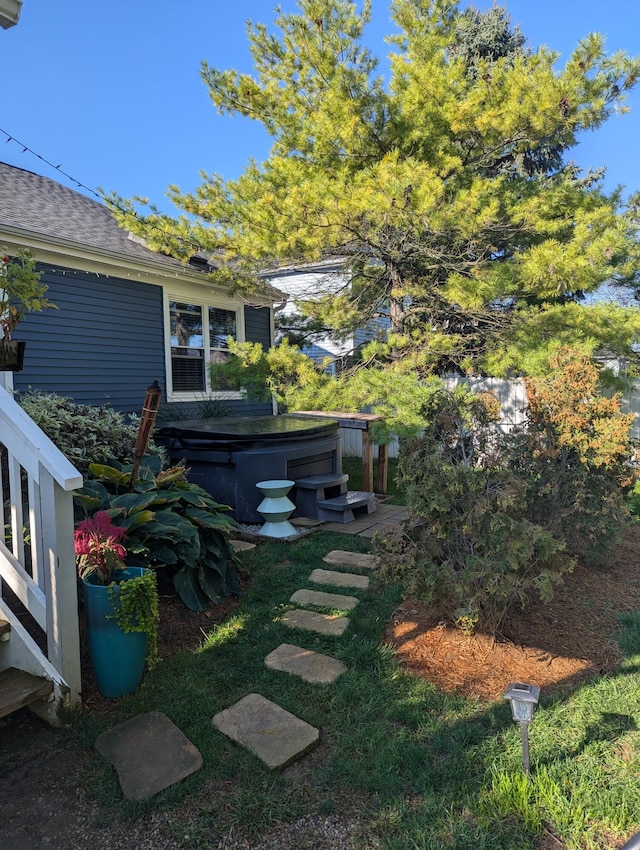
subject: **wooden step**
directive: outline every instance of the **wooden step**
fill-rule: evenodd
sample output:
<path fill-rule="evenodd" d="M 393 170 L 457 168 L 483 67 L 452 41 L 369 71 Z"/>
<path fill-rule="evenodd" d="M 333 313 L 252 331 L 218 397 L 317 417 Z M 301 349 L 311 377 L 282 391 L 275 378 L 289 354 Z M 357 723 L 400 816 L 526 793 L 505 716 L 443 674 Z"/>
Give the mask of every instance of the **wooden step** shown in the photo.
<path fill-rule="evenodd" d="M 0 641 L 6 641 L 10 639 L 11 631 L 11 624 L 6 620 L 0 617 Z"/>
<path fill-rule="evenodd" d="M 47 697 L 53 690 L 53 684 L 50 680 L 36 676 L 14 668 L 9 668 L 0 673 L 0 718 L 28 705 L 37 700 Z"/>
<path fill-rule="evenodd" d="M 356 515 L 365 515 L 375 512 L 377 508 L 374 494 L 366 491 L 350 491 L 337 497 L 318 501 L 317 506 L 317 518 L 332 521 L 344 523 L 352 522 Z"/>

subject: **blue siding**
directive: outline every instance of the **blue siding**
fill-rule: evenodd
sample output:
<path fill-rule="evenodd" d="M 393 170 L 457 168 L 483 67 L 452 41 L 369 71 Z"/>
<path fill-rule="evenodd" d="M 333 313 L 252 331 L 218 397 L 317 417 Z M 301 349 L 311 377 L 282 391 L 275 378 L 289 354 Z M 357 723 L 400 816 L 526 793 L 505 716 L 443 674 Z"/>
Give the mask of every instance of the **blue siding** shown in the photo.
<path fill-rule="evenodd" d="M 49 287 L 47 295 L 60 309 L 27 315 L 20 324 L 15 337 L 27 341 L 24 370 L 14 375 L 14 389 L 23 391 L 30 387 L 71 397 L 75 402 L 96 405 L 109 404 L 119 411 L 140 412 L 148 385 L 157 379 L 165 389 L 165 368 L 162 287 L 68 269 L 46 270 L 42 278 Z"/>
<path fill-rule="evenodd" d="M 148 385 L 157 379 L 166 394 L 162 286 L 66 269 L 49 270 L 45 264 L 42 278 L 49 288 L 47 296 L 59 309 L 27 314 L 21 323 L 15 336 L 27 342 L 24 370 L 14 374 L 14 387 L 18 392 L 32 388 L 67 396 L 79 403 L 94 405 L 110 404 L 114 409 L 125 412 L 140 412 Z M 248 341 L 261 342 L 266 349 L 271 345 L 271 308 L 245 306 L 245 334 Z M 227 415 L 266 415 L 272 413 L 271 404 L 232 400 L 221 403 Z M 164 417 L 171 409 L 194 416 L 200 405 L 192 402 L 163 406 Z"/>
<path fill-rule="evenodd" d="M 262 343 L 264 349 L 266 350 L 273 344 L 271 336 L 271 309 L 267 307 L 257 307 L 245 306 L 244 310 L 245 330 L 246 341 Z"/>

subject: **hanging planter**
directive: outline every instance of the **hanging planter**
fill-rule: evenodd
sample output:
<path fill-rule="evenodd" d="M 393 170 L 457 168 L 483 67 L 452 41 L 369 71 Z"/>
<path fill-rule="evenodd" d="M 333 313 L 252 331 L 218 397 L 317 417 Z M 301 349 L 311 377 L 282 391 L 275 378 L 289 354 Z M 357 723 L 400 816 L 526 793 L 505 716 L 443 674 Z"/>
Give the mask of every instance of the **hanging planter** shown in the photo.
<path fill-rule="evenodd" d="M 0 371 L 11 371 L 16 372 L 22 370 L 24 362 L 24 355 L 26 344 L 24 341 L 9 340 L 0 340 Z"/>
<path fill-rule="evenodd" d="M 40 280 L 41 272 L 36 271 L 36 263 L 34 255 L 27 249 L 21 249 L 13 260 L 7 255 L 0 254 L 0 371 L 20 371 L 23 367 L 26 342 L 12 340 L 12 333 L 26 313 L 57 307 L 45 297 L 48 287 Z"/>

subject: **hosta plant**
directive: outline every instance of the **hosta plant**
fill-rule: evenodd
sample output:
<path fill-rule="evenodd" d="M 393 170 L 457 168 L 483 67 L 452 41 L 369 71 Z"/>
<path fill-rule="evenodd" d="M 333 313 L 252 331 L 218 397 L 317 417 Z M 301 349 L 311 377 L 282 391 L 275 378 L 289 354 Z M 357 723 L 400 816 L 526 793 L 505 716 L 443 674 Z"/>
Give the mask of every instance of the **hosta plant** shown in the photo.
<path fill-rule="evenodd" d="M 202 488 L 187 481 L 184 466 L 180 465 L 163 470 L 160 457 L 144 457 L 135 482 L 131 481 L 132 465 L 89 464 L 90 478 L 74 496 L 78 510 L 89 516 L 103 510 L 127 533 L 127 561 L 131 564 L 156 568 L 166 567 L 172 572 L 175 589 L 187 607 L 195 611 L 200 611 L 230 595 L 240 593 L 240 580 L 235 564 L 235 554 L 230 542 L 230 531 L 238 525 L 228 515 L 229 507 L 218 503 Z"/>

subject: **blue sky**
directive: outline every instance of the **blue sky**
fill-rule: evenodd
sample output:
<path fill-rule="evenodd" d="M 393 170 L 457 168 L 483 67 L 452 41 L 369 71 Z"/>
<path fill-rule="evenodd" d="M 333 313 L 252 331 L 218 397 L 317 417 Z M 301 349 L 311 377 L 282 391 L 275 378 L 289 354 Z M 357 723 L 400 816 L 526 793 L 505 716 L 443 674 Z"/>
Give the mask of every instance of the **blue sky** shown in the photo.
<path fill-rule="evenodd" d="M 171 182 L 186 190 L 197 186 L 201 169 L 231 178 L 239 175 L 249 158 L 265 159 L 270 144 L 260 128 L 247 120 L 218 116 L 198 73 L 203 58 L 216 67 L 251 71 L 245 21 L 271 23 L 277 0 L 184 0 L 180 4 L 157 0 L 112 0 L 108 4 L 83 0 L 24 0 L 19 25 L 0 32 L 0 54 L 3 80 L 0 92 L 0 128 L 89 187 L 116 191 L 125 196 L 144 195 L 166 210 L 171 208 L 164 191 Z M 502 0 L 514 23 L 518 23 L 532 46 L 544 44 L 560 53 L 562 64 L 578 40 L 594 30 L 607 35 L 607 50 L 640 54 L 640 3 L 630 0 Z M 572 156 L 582 168 L 608 166 L 607 188 L 623 184 L 628 192 L 640 189 L 640 87 L 629 95 L 630 114 L 614 117 L 596 132 L 583 137 Z M 0 160 L 49 176 L 75 188 L 72 183 L 0 132 Z M 373 0 L 373 20 L 367 34 L 367 42 L 377 56 L 385 56 L 388 48 L 381 39 L 391 31 L 388 0 Z M 295 0 L 280 0 L 284 11 L 295 9 Z M 480 10 L 492 5 L 491 0 L 475 0 Z"/>

